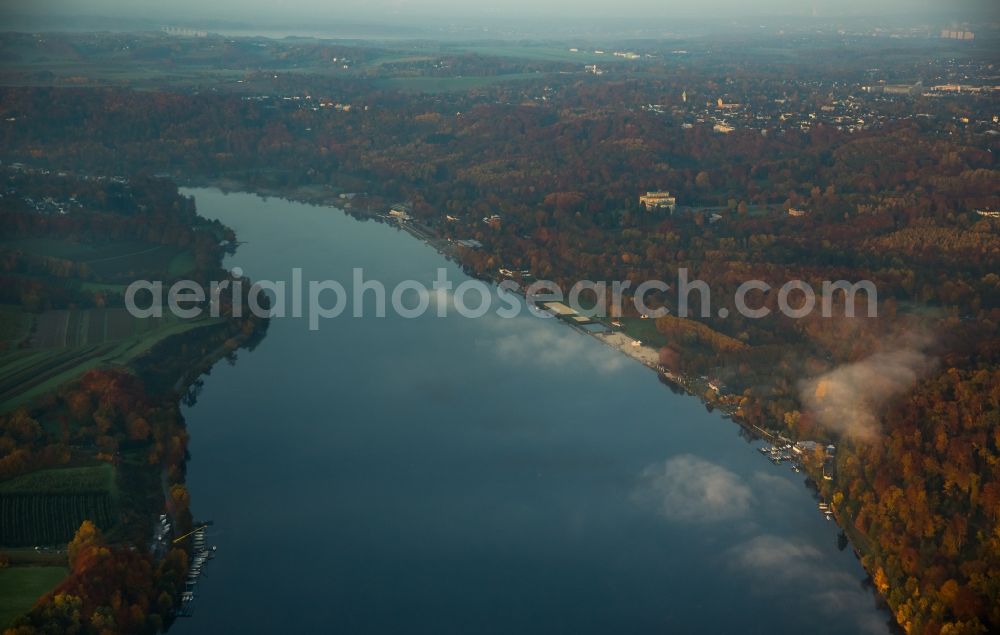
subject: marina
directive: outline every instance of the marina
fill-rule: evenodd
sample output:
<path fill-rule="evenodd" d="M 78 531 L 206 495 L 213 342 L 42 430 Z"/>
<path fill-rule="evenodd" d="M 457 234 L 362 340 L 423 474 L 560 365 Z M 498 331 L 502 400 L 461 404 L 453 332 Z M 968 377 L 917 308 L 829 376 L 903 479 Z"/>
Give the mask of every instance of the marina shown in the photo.
<path fill-rule="evenodd" d="M 174 540 L 175 544 L 187 538 L 191 538 L 191 548 L 189 552 L 192 558 L 185 583 L 185 588 L 181 596 L 182 602 L 178 617 L 191 617 L 193 613 L 193 607 L 196 596 L 195 592 L 198 583 L 204 572 L 204 568 L 210 560 L 214 558 L 217 550 L 217 546 L 209 546 L 206 541 L 206 528 L 211 525 L 211 521 L 203 524 L 188 534 Z"/>
<path fill-rule="evenodd" d="M 213 525 L 213 521 L 195 522 L 195 528 L 177 537 L 172 537 L 174 524 L 167 514 L 161 514 L 154 528 L 154 534 L 149 550 L 157 560 L 164 558 L 168 552 L 176 546 L 189 541 L 187 552 L 189 559 L 189 564 L 183 590 L 180 596 L 181 604 L 177 613 L 177 617 L 191 617 L 198 583 L 204 574 L 204 569 L 208 562 L 214 558 L 218 548 L 207 543 L 206 529 Z"/>

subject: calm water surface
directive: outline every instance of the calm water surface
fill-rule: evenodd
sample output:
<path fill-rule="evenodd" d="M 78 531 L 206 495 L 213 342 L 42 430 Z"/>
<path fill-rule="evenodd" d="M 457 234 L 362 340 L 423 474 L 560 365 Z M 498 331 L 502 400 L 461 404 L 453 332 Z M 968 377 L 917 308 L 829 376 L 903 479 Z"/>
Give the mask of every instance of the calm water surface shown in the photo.
<path fill-rule="evenodd" d="M 373 633 L 883 633 L 889 631 L 850 549 L 838 550 L 836 524 L 824 520 L 800 475 L 767 462 L 729 421 L 707 411 L 696 398 L 672 394 L 651 371 L 564 325 L 536 318 L 392 317 L 339 318 L 310 333 L 306 320 L 274 319 L 263 343 L 253 352 L 242 351 L 236 365 L 219 364 L 207 378 L 197 404 L 184 410 L 191 436 L 188 482 L 196 517 L 215 521 L 208 538 L 219 550 L 198 587 L 193 617 L 176 623 L 174 633 L 328 632 Z M 390 225 L 356 221 L 338 210 L 196 188 L 199 213 L 232 226 L 245 244 L 227 261 L 254 279 L 289 280 L 291 267 L 303 267 L 306 279 L 337 279 L 349 287 L 354 266 L 391 287 L 410 278 L 430 284 L 441 266 L 456 283 L 468 278 L 431 248 Z"/>

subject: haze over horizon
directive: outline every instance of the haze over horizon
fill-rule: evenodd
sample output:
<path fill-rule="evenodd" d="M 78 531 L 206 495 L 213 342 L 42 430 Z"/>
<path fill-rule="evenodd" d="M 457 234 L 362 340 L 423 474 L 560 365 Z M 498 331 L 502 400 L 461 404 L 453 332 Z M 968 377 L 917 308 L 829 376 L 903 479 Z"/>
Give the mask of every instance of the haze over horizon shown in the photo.
<path fill-rule="evenodd" d="M 167 5 L 149 0 L 126 2 L 119 0 L 68 0 L 59 2 L 16 0 L 3 8 L 6 17 L 53 21 L 77 16 L 112 20 L 175 21 L 211 20 L 263 26 L 284 26 L 315 21 L 317 27 L 331 21 L 361 21 L 389 25 L 426 24 L 429 20 L 447 23 L 513 23 L 530 20 L 545 19 L 577 23 L 601 19 L 618 23 L 636 21 L 645 27 L 649 20 L 681 19 L 686 20 L 723 21 L 741 19 L 786 17 L 853 18 L 868 16 L 899 19 L 908 23 L 925 16 L 940 20 L 997 19 L 997 8 L 989 0 L 957 0 L 944 6 L 931 0 L 886 0 L 874 3 L 864 0 L 762 0 L 750 6 L 738 0 L 706 0 L 696 3 L 683 0 L 625 0 L 611 4 L 602 0 L 547 0 L 543 2 L 516 0 L 484 4 L 456 2 L 452 0 L 362 0 L 352 3 L 330 3 L 319 0 L 289 0 L 274 2 L 259 0 L 218 0 L 209 4 L 192 0 L 177 0 Z"/>

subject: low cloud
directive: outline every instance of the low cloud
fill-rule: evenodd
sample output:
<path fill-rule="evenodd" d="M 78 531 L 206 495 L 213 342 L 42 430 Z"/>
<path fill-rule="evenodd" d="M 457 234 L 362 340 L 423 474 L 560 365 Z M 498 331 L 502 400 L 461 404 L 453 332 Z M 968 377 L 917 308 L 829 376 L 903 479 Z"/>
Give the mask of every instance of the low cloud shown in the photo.
<path fill-rule="evenodd" d="M 735 519 L 747 515 L 753 500 L 752 490 L 736 474 L 718 465 L 685 453 L 662 462 L 649 466 L 641 474 L 639 487 L 632 497 L 635 501 L 654 510 L 668 520 L 687 522 L 709 522 Z"/>
<path fill-rule="evenodd" d="M 817 378 L 801 382 L 799 387 L 801 399 L 808 412 L 814 415 L 818 423 L 829 431 L 845 435 L 857 441 L 869 442 L 878 438 L 881 432 L 880 417 L 889 401 L 913 388 L 931 365 L 931 359 L 921 351 L 921 347 L 912 347 L 874 354 L 861 361 L 841 366 Z"/>
<path fill-rule="evenodd" d="M 732 551 L 734 561 L 745 568 L 753 570 L 771 569 L 780 570 L 793 577 L 799 577 L 811 567 L 813 562 L 819 559 L 822 555 L 820 551 L 811 545 L 796 543 L 777 536 L 765 534 L 755 537 Z"/>
<path fill-rule="evenodd" d="M 623 368 L 627 359 L 622 355 L 600 345 L 594 340 L 560 325 L 556 328 L 534 325 L 529 329 L 522 329 L 516 333 L 502 335 L 488 343 L 500 359 L 510 363 L 549 367 L 562 367 L 568 365 L 578 365 L 582 362 L 600 372 L 614 372 Z"/>
<path fill-rule="evenodd" d="M 796 484 L 785 477 L 777 474 L 758 470 L 753 474 L 752 478 L 755 484 L 760 486 L 759 490 L 766 491 L 773 494 L 778 493 L 784 496 L 791 496 L 796 494 L 801 488 L 801 483 Z"/>
<path fill-rule="evenodd" d="M 790 588 L 795 590 L 795 596 L 805 603 L 816 606 L 823 613 L 833 616 L 855 615 L 858 633 L 886 633 L 885 619 L 871 610 L 875 600 L 872 593 L 861 587 L 859 579 L 844 571 L 833 568 L 821 551 L 814 546 L 770 534 L 762 534 L 736 546 L 727 552 L 727 560 L 733 569 L 757 579 L 762 583 L 754 586 L 757 591 L 788 597 Z"/>

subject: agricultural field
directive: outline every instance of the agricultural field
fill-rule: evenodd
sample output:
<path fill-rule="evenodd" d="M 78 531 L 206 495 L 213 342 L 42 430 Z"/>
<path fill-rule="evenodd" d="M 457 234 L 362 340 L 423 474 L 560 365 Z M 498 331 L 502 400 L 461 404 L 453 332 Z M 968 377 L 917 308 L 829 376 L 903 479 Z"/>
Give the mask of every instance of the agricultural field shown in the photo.
<path fill-rule="evenodd" d="M 448 77 L 426 76 L 379 78 L 372 81 L 378 88 L 411 92 L 440 93 L 458 91 L 464 91 L 492 86 L 500 83 L 543 78 L 549 75 L 541 73 L 518 73 L 487 76 L 464 76 Z"/>
<path fill-rule="evenodd" d="M 391 52 L 372 60 L 365 65 L 365 68 L 376 69 L 391 64 L 422 62 L 431 62 L 436 60 L 440 57 L 436 55 L 399 51 L 401 52 Z"/>
<path fill-rule="evenodd" d="M 128 364 L 164 339 L 180 333 L 219 322 L 211 319 L 182 320 L 174 317 L 139 319 L 133 317 L 122 308 L 71 308 L 35 312 L 19 306 L 0 305 L 0 412 L 6 412 L 52 390 L 94 368 Z M 41 258 L 54 258 L 86 265 L 85 279 L 72 277 L 62 278 L 25 274 L 39 279 L 40 283 L 61 283 L 70 288 L 123 294 L 127 283 L 139 277 L 180 278 L 197 267 L 193 251 L 136 240 L 120 240 L 104 242 L 83 242 L 55 237 L 45 236 L 0 239 L 0 252 L 15 251 Z"/>
<path fill-rule="evenodd" d="M 83 310 L 55 310 L 43 312 L 36 317 L 36 328 L 28 344 L 32 348 L 53 348 L 76 347 L 119 341 L 153 332 L 168 322 L 169 318 L 158 318 L 138 319 L 131 316 L 124 307 L 107 309 L 99 308 Z"/>
<path fill-rule="evenodd" d="M 95 466 L 60 468 L 37 471 L 0 483 L 0 494 L 32 494 L 36 493 L 57 494 L 70 494 L 82 492 L 109 492 L 116 497 L 115 468 L 108 464 L 93 465 Z"/>
<path fill-rule="evenodd" d="M 128 285 L 121 283 L 122 284 L 110 283 L 105 283 L 85 281 L 81 283 L 81 289 L 85 291 L 112 293 L 122 295 L 124 295 Z"/>
<path fill-rule="evenodd" d="M 0 77 L 0 85 L 54 85 L 82 87 L 131 84 L 141 84 L 161 87 L 165 85 L 177 87 L 194 86 L 207 79 L 216 78 L 221 81 L 229 77 L 242 77 L 241 69 L 219 68 L 216 59 L 209 58 L 207 51 L 185 52 L 182 59 L 159 60 L 155 55 L 145 59 L 122 53 L 121 48 L 102 51 L 92 50 L 90 56 L 82 58 L 70 48 L 50 47 L 43 43 L 26 43 L 23 39 L 9 36 L 0 40 L 0 51 L 6 58 L 17 62 L 9 67 L 12 72 Z M 165 37 L 151 33 L 147 38 L 150 46 L 155 48 Z"/>
<path fill-rule="evenodd" d="M 614 63 L 624 63 L 623 59 L 614 57 L 611 49 L 602 54 L 594 54 L 595 46 L 582 43 L 576 45 L 577 51 L 571 51 L 572 46 L 568 44 L 551 44 L 494 40 L 446 43 L 430 42 L 412 43 L 406 50 L 390 51 L 366 64 L 366 68 L 375 68 L 389 64 L 435 60 L 445 55 L 475 54 L 485 56 L 539 62 L 556 62 L 590 64 L 597 62 Z"/>
<path fill-rule="evenodd" d="M 29 334 L 32 321 L 30 316 L 17 307 L 6 305 L 0 305 L 0 353 L 6 350 L 16 348 Z"/>
<path fill-rule="evenodd" d="M 32 608 L 40 597 L 58 585 L 68 574 L 67 568 L 60 566 L 24 566 L 0 569 L 0 629 L 6 628 L 15 619 Z"/>
<path fill-rule="evenodd" d="M 0 340 L 0 412 L 10 410 L 94 368 L 104 365 L 125 365 L 150 349 L 165 338 L 197 328 L 219 323 L 221 319 L 204 318 L 185 320 L 171 316 L 143 319 L 133 317 L 124 309 L 82 309 L 46 311 L 36 315 L 24 312 L 19 318 L 17 307 L 4 307 L 3 313 L 10 322 L 27 319 L 31 321 L 31 332 L 23 346 L 13 346 Z"/>
<path fill-rule="evenodd" d="M 68 542 L 84 520 L 90 520 L 105 532 L 117 524 L 118 492 L 114 467 L 107 464 L 89 467 L 47 469 L 27 474 L 0 484 L 0 545 L 13 547 L 62 544 Z"/>
<path fill-rule="evenodd" d="M 30 254 L 73 261 L 86 264 L 93 274 L 104 280 L 124 279 L 137 272 L 168 272 L 173 276 L 184 275 L 194 268 L 193 254 L 178 248 L 139 241 L 117 241 L 102 243 L 81 243 L 56 238 L 34 237 L 5 240 L 0 240 L 0 250 L 19 251 Z"/>
<path fill-rule="evenodd" d="M 592 47 L 581 45 L 578 52 L 570 51 L 568 46 L 552 46 L 495 42 L 475 43 L 454 46 L 454 48 L 463 52 L 472 53 L 486 56 L 536 61 L 590 64 L 597 62 L 614 63 L 621 63 L 621 59 L 612 56 L 610 50 L 604 54 L 595 54 Z"/>

